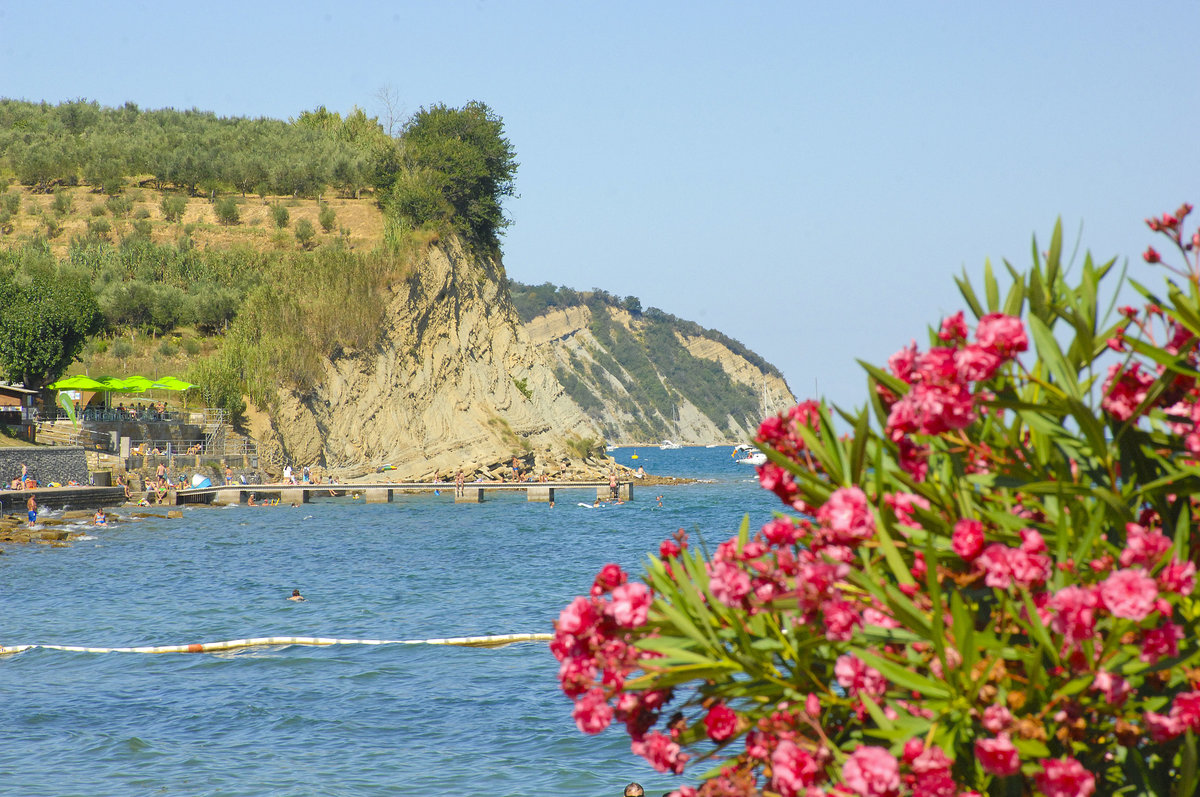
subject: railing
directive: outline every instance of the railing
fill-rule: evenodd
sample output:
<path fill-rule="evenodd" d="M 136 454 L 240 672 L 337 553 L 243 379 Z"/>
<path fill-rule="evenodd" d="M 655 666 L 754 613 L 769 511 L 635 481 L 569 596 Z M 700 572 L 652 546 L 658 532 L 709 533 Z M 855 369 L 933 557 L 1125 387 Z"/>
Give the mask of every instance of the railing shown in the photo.
<path fill-rule="evenodd" d="M 97 409 L 87 408 L 76 414 L 76 419 L 81 422 L 125 422 L 132 423 L 151 422 L 188 423 L 191 413 L 173 410 L 163 411 L 146 411 L 138 413 L 133 413 L 116 409 Z M 39 416 L 42 421 L 48 422 L 71 421 L 70 417 L 64 412 L 60 410 L 51 410 Z"/>

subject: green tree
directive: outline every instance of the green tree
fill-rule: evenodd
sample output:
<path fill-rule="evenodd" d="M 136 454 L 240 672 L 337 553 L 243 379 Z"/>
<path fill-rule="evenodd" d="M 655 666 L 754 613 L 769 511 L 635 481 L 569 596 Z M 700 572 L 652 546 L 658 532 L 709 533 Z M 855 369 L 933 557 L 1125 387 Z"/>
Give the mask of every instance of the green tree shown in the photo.
<path fill-rule="evenodd" d="M 271 216 L 276 227 L 280 229 L 287 227 L 290 221 L 290 214 L 286 206 L 280 203 L 276 203 L 271 208 Z"/>
<path fill-rule="evenodd" d="M 503 122 L 485 103 L 471 102 L 459 110 L 440 104 L 418 111 L 407 125 L 402 138 L 403 167 L 392 188 L 392 211 L 416 226 L 431 222 L 448 221 L 471 241 L 489 247 L 498 245 L 497 237 L 508 224 L 501 205 L 503 198 L 514 194 L 514 176 L 518 166 L 512 145 L 503 134 Z M 430 192 L 435 192 L 445 203 L 431 202 Z M 448 206 L 451 216 L 444 215 Z"/>
<path fill-rule="evenodd" d="M 315 229 L 311 221 L 307 219 L 301 219 L 295 224 L 294 234 L 298 242 L 302 248 L 307 250 L 313 246 L 315 235 Z"/>
<path fill-rule="evenodd" d="M 326 203 L 322 203 L 318 215 L 318 220 L 323 230 L 328 233 L 332 231 L 336 225 L 336 213 L 332 207 Z"/>
<path fill-rule="evenodd" d="M 23 272 L 17 278 L 0 272 L 0 369 L 8 379 L 21 382 L 31 389 L 40 389 L 61 375 L 75 359 L 89 336 L 100 330 L 102 319 L 95 297 L 84 275 L 41 268 L 26 280 Z"/>
<path fill-rule="evenodd" d="M 232 197 L 226 197 L 217 201 L 214 207 L 214 212 L 219 223 L 226 226 L 238 224 L 240 220 L 240 216 L 236 200 Z"/>

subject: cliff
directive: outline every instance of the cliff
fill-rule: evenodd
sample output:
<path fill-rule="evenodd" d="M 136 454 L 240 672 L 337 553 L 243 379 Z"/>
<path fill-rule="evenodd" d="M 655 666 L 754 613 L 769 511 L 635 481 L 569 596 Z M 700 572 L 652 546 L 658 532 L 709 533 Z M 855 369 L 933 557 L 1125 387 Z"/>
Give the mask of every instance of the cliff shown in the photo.
<path fill-rule="evenodd" d="M 581 304 L 549 311 L 530 319 L 525 325 L 530 339 L 555 366 L 556 373 L 572 397 L 587 409 L 609 443 L 650 443 L 665 439 L 684 444 L 739 443 L 752 439 L 762 418 L 797 403 L 783 377 L 772 368 L 758 365 L 717 338 L 682 332 L 674 318 L 660 313 L 634 314 L 614 306 Z"/>
<path fill-rule="evenodd" d="M 342 354 L 323 363 L 323 379 L 308 395 L 284 388 L 270 416 L 250 419 L 267 461 L 323 465 L 339 478 L 358 478 L 389 464 L 396 468 L 388 474 L 403 480 L 452 475 L 460 466 L 467 473 L 496 474 L 516 456 L 531 471 L 577 478 L 606 472 L 600 457 L 588 460 L 585 454 L 602 439 L 596 423 L 563 391 L 545 351 L 532 343 L 513 308 L 500 263 L 470 256 L 456 240 L 448 239 L 431 247 L 408 279 L 392 287 L 383 330 L 373 351 Z"/>

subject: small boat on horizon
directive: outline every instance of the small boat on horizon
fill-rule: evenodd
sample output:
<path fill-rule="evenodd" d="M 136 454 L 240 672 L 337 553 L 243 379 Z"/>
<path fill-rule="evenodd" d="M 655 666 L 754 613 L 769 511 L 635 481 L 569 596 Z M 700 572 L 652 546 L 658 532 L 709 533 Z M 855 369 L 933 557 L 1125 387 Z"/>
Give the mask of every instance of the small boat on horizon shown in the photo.
<path fill-rule="evenodd" d="M 675 443 L 670 440 L 663 440 L 659 446 L 660 450 L 674 450 L 681 449 L 683 446 L 679 444 Z"/>

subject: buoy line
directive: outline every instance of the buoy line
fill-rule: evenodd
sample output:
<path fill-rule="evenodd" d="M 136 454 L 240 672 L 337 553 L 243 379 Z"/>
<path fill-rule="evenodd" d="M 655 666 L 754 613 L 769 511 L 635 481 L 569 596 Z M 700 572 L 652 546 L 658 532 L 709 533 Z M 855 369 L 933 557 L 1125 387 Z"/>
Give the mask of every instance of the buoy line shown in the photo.
<path fill-rule="evenodd" d="M 356 639 L 310 637 L 277 636 L 177 645 L 125 647 L 96 647 L 36 644 L 9 646 L 0 646 L 0 655 L 16 654 L 33 649 L 41 649 L 88 653 L 131 653 L 154 654 L 179 653 L 204 653 L 226 651 L 250 647 L 296 645 L 322 646 L 341 645 L 433 645 L 493 648 L 520 642 L 537 642 L 550 641 L 554 635 L 547 633 L 527 633 L 499 635 L 412 640 Z"/>

